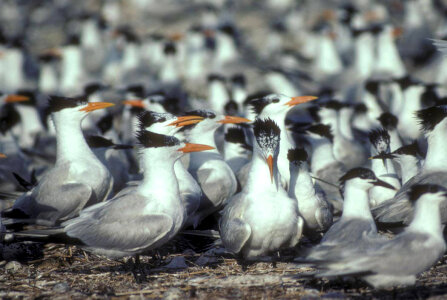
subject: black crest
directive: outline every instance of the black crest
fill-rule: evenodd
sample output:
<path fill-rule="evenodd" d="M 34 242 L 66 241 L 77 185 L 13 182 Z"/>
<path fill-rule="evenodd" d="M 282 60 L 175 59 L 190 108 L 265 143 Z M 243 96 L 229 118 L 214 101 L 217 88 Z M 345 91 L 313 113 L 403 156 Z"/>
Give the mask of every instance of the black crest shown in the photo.
<path fill-rule="evenodd" d="M 246 98 L 244 102 L 244 105 L 250 105 L 253 100 L 258 100 L 256 99 L 264 98 L 264 97 L 269 95 L 273 93 L 272 92 L 267 90 L 263 90 L 252 94 L 249 94 Z"/>
<path fill-rule="evenodd" d="M 141 130 L 137 132 L 136 136 L 141 146 L 145 148 L 150 148 L 165 147 L 165 146 L 169 147 L 177 145 L 181 144 L 180 143 L 180 141 L 176 138 L 174 136 L 170 136 L 159 134 L 145 130 Z"/>
<path fill-rule="evenodd" d="M 107 139 L 103 137 L 95 135 L 90 135 L 92 136 L 87 136 L 85 137 L 86 141 L 90 148 L 106 148 L 113 147 L 114 145 L 114 143 L 109 139 Z"/>
<path fill-rule="evenodd" d="M 101 84 L 102 83 L 96 82 L 88 84 L 84 87 L 84 93 L 87 97 L 88 96 L 98 91 L 99 91 L 105 87 Z"/>
<path fill-rule="evenodd" d="M 378 119 L 382 126 L 384 128 L 388 130 L 392 130 L 396 129 L 398 122 L 398 118 L 391 113 L 389 112 L 383 112 Z"/>
<path fill-rule="evenodd" d="M 86 98 L 84 97 L 78 97 L 72 98 L 57 96 L 50 96 L 49 100 L 48 101 L 48 107 L 50 112 L 53 113 L 57 112 L 66 108 L 73 108 L 79 106 L 86 105 L 88 102 Z"/>
<path fill-rule="evenodd" d="M 263 97 L 263 98 L 254 99 L 249 103 L 253 111 L 256 115 L 259 115 L 268 104 L 270 104 L 270 102 L 267 98 Z"/>
<path fill-rule="evenodd" d="M 321 107 L 338 111 L 339 110 L 346 106 L 338 100 L 333 99 L 321 105 Z"/>
<path fill-rule="evenodd" d="M 422 154 L 419 149 L 417 142 L 418 141 L 414 141 L 414 142 L 408 145 L 403 146 L 394 151 L 393 153 L 403 155 L 408 155 L 415 156 L 415 157 L 419 155 L 420 156 L 422 156 Z"/>
<path fill-rule="evenodd" d="M 13 104 L 9 103 L 2 105 L 0 112 L 0 131 L 3 135 L 13 127 L 20 122 L 21 118 L 19 113 L 18 112 L 15 108 Z"/>
<path fill-rule="evenodd" d="M 224 107 L 224 110 L 227 115 L 237 115 L 238 113 L 238 104 L 233 100 L 231 100 L 227 102 Z"/>
<path fill-rule="evenodd" d="M 409 200 L 414 203 L 417 200 L 424 194 L 429 193 L 433 194 L 435 193 L 442 192 L 447 193 L 447 190 L 443 187 L 438 185 L 430 184 L 418 184 L 420 185 L 415 185 L 411 187 L 410 191 L 408 192 Z"/>
<path fill-rule="evenodd" d="M 175 55 L 177 52 L 177 48 L 175 44 L 171 42 L 167 42 L 164 47 L 164 54 L 167 55 Z"/>
<path fill-rule="evenodd" d="M 207 110 L 194 110 L 192 111 L 187 112 L 183 115 L 201 116 L 200 117 L 211 119 L 214 119 L 216 116 L 216 114 L 211 111 Z"/>
<path fill-rule="evenodd" d="M 143 85 L 139 84 L 135 84 L 133 85 L 129 85 L 126 89 L 126 90 L 128 93 L 132 93 L 136 97 L 141 98 L 145 98 L 145 89 Z"/>
<path fill-rule="evenodd" d="M 223 75 L 215 73 L 210 73 L 207 78 L 207 81 L 210 82 L 215 81 L 219 81 L 223 83 L 227 82 L 226 81 L 226 79 Z"/>
<path fill-rule="evenodd" d="M 319 135 L 328 139 L 331 141 L 332 141 L 334 136 L 332 134 L 330 125 L 327 125 L 319 123 L 318 124 L 312 125 L 307 128 L 306 131 L 312 133 Z"/>
<path fill-rule="evenodd" d="M 416 115 L 419 120 L 419 125 L 420 123 L 421 128 L 424 132 L 428 132 L 434 129 L 434 127 L 444 119 L 447 115 L 447 108 L 446 104 L 441 106 L 435 106 L 420 110 L 416 112 Z"/>
<path fill-rule="evenodd" d="M 296 148 L 292 149 L 289 149 L 288 152 L 287 157 L 290 163 L 299 164 L 300 162 L 304 162 L 307 161 L 308 157 L 308 155 L 305 149 L 303 148 Z"/>
<path fill-rule="evenodd" d="M 343 185 L 349 180 L 356 178 L 365 179 L 369 179 L 373 180 L 377 179 L 373 171 L 369 169 L 360 167 L 356 168 L 354 168 L 350 170 L 344 175 L 339 179 L 340 184 Z"/>
<path fill-rule="evenodd" d="M 397 83 L 398 83 L 402 90 L 405 90 L 411 86 L 417 85 L 421 83 L 413 77 L 409 75 L 406 75 L 406 76 L 399 78 L 393 80 Z"/>
<path fill-rule="evenodd" d="M 381 82 L 377 80 L 368 80 L 365 85 L 365 88 L 369 93 L 377 96 L 379 92 L 380 84 Z"/>
<path fill-rule="evenodd" d="M 363 114 L 367 113 L 368 109 L 366 105 L 363 103 L 359 103 L 354 106 L 354 113 L 357 114 Z"/>
<path fill-rule="evenodd" d="M 246 149 L 252 150 L 251 146 L 247 144 L 246 140 L 245 133 L 242 127 L 236 126 L 228 129 L 224 137 L 226 142 L 240 144 Z"/>
<path fill-rule="evenodd" d="M 109 113 L 108 113 L 99 120 L 96 124 L 97 128 L 98 127 L 102 134 L 103 134 L 110 130 L 113 126 L 113 115 Z"/>
<path fill-rule="evenodd" d="M 169 114 L 163 113 L 159 113 L 151 111 L 146 111 L 138 115 L 139 124 L 140 128 L 142 128 L 143 129 L 152 125 L 155 123 L 160 123 L 164 122 L 168 119 L 173 119 L 173 116 Z"/>
<path fill-rule="evenodd" d="M 245 87 L 246 83 L 246 79 L 244 75 L 241 73 L 239 73 L 232 76 L 231 79 L 232 84 L 243 87 Z"/>
<path fill-rule="evenodd" d="M 390 143 L 390 136 L 387 130 L 386 130 L 382 128 L 378 129 L 375 129 L 370 131 L 368 135 L 369 137 L 369 139 L 372 145 L 377 148 L 380 144 L 385 144 L 387 147 Z"/>
<path fill-rule="evenodd" d="M 262 119 L 257 118 L 253 124 L 253 129 L 256 140 L 258 144 L 261 148 L 271 149 L 275 149 L 279 146 L 280 138 L 280 133 L 281 131 L 277 124 L 272 120 L 270 118 Z"/>

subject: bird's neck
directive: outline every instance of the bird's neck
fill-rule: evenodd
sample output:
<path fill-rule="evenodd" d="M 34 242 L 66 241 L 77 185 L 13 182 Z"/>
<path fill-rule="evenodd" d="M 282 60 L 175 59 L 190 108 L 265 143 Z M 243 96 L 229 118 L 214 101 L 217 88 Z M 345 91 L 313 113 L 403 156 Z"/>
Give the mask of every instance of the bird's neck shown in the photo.
<path fill-rule="evenodd" d="M 356 39 L 355 46 L 355 62 L 356 70 L 363 78 L 367 78 L 371 74 L 373 65 L 374 57 L 374 49 L 373 44 L 374 42 L 371 36 L 366 35 Z"/>
<path fill-rule="evenodd" d="M 421 109 L 421 95 L 425 89 L 421 86 L 412 86 L 406 89 L 403 94 L 403 98 L 406 99 L 402 102 L 402 106 L 400 116 L 414 117 L 414 112 L 420 109 Z"/>
<path fill-rule="evenodd" d="M 215 148 L 211 150 L 207 150 L 206 153 L 213 153 L 220 154 L 218 150 L 217 151 L 217 147 L 214 136 L 216 130 L 206 130 L 208 131 L 192 132 L 190 133 L 192 134 L 187 134 L 187 139 L 192 143 L 203 144 L 208 145 L 212 147 L 214 147 Z M 194 152 L 190 154 L 192 158 L 195 154 L 199 155 L 202 153 L 198 152 Z"/>
<path fill-rule="evenodd" d="M 428 142 L 428 146 L 427 153 L 423 168 L 423 171 L 447 171 L 447 157 L 446 152 L 447 134 L 445 131 L 445 124 L 440 123 L 429 133 L 427 138 Z M 442 123 L 447 122 L 446 120 L 443 120 Z"/>
<path fill-rule="evenodd" d="M 344 197 L 343 210 L 342 218 L 353 218 L 351 217 L 373 220 L 369 205 L 369 201 L 368 192 L 365 190 L 356 186 L 349 182 L 348 181 L 345 185 Z"/>
<path fill-rule="evenodd" d="M 391 129 L 393 130 L 388 130 L 388 132 L 390 136 L 390 151 L 394 151 L 401 147 L 402 147 L 402 142 L 400 139 L 400 137 L 396 129 Z"/>
<path fill-rule="evenodd" d="M 298 199 L 302 198 L 306 198 L 306 199 L 315 194 L 314 184 L 311 176 L 309 172 L 307 163 L 302 162 L 300 166 L 298 167 L 292 164 L 290 166 L 290 179 L 289 188 L 288 192 L 290 197 Z"/>
<path fill-rule="evenodd" d="M 175 161 L 166 158 L 166 155 L 162 155 L 163 153 L 154 148 L 155 149 L 144 149 L 141 158 L 141 166 L 143 169 L 144 178 L 139 188 L 140 193 L 144 195 L 155 194 L 162 196 L 166 195 L 169 196 L 175 195 L 179 197 L 179 188 L 177 179 L 174 170 L 174 165 Z M 167 201 L 173 197 L 166 197 L 166 201 Z"/>
<path fill-rule="evenodd" d="M 351 120 L 353 112 L 352 110 L 341 109 L 339 117 L 338 119 L 339 121 L 339 130 L 342 135 L 346 138 L 352 140 L 354 139 L 351 124 Z"/>
<path fill-rule="evenodd" d="M 415 205 L 414 217 L 408 229 L 411 230 L 420 231 L 438 235 L 442 238 L 442 231 L 443 227 L 441 221 L 440 211 L 438 202 L 432 201 L 428 199 L 419 199 Z"/>
<path fill-rule="evenodd" d="M 277 167 L 277 158 L 274 158 L 273 180 L 271 179 L 270 172 L 268 165 L 266 161 L 259 152 L 254 152 L 252 159 L 252 162 L 248 177 L 247 182 L 244 189 L 248 191 L 272 191 L 276 192 L 278 189 L 282 188 L 279 179 L 279 173 Z"/>
<path fill-rule="evenodd" d="M 81 120 L 64 116 L 63 112 L 59 112 L 57 116 L 53 114 L 53 118 L 56 130 L 57 150 L 57 154 L 56 163 L 60 163 L 69 161 L 91 159 L 96 159 L 96 158 L 86 142 L 81 129 Z"/>
<path fill-rule="evenodd" d="M 222 113 L 225 103 L 229 100 L 228 98 L 228 94 L 225 85 L 221 82 L 217 81 L 215 82 L 211 82 L 209 86 L 209 101 L 212 109 L 217 112 Z"/>
<path fill-rule="evenodd" d="M 419 160 L 415 157 L 411 155 L 403 155 L 396 161 L 398 161 L 401 168 L 401 176 L 402 184 L 406 183 L 407 181 L 419 173 L 420 169 L 420 165 Z"/>
<path fill-rule="evenodd" d="M 313 138 L 309 139 L 312 145 L 313 152 L 312 153 L 311 164 L 312 172 L 314 173 L 319 170 L 322 169 L 330 164 L 338 162 L 337 161 L 334 156 L 333 151 L 333 145 L 328 139 L 324 138 Z"/>

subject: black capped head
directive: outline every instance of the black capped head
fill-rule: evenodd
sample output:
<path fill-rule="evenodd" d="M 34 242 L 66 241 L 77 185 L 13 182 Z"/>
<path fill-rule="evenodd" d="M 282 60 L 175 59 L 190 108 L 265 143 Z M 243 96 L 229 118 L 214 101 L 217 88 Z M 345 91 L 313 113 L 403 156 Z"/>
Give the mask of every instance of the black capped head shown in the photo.
<path fill-rule="evenodd" d="M 422 103 L 423 107 L 430 107 L 438 104 L 440 99 L 440 98 L 436 90 L 437 86 L 437 84 L 429 84 L 425 85 L 425 91 L 422 93 L 421 98 Z"/>
<path fill-rule="evenodd" d="M 383 32 L 384 28 L 385 28 L 383 24 L 375 24 L 371 26 L 369 30 L 373 35 L 378 35 Z"/>
<path fill-rule="evenodd" d="M 253 100 L 256 100 L 264 97 L 272 93 L 273 92 L 266 90 L 262 90 L 264 91 L 259 91 L 255 93 L 249 94 L 246 98 L 244 102 L 244 105 L 250 105 Z"/>
<path fill-rule="evenodd" d="M 164 47 L 164 51 L 163 49 L 165 55 L 175 55 L 177 52 L 177 48 L 175 44 L 171 42 L 167 42 Z"/>
<path fill-rule="evenodd" d="M 421 84 L 421 82 L 413 77 L 409 75 L 406 75 L 406 76 L 399 78 L 393 80 L 400 86 L 400 87 L 403 92 L 405 90 L 412 86 L 419 85 Z"/>
<path fill-rule="evenodd" d="M 442 105 L 438 106 L 435 106 L 420 110 L 416 112 L 416 115 L 419 121 L 420 126 L 422 131 L 425 133 L 431 132 L 440 122 L 442 122 L 447 115 L 447 105 Z"/>
<path fill-rule="evenodd" d="M 365 84 L 365 90 L 369 92 L 369 93 L 373 95 L 378 96 L 380 88 L 381 81 L 377 80 L 376 80 L 370 79 L 372 80 L 368 80 Z"/>
<path fill-rule="evenodd" d="M 61 58 L 57 55 L 56 55 L 49 53 L 43 53 L 45 54 L 41 54 L 38 56 L 38 60 L 43 63 L 50 63 L 58 60 Z"/>
<path fill-rule="evenodd" d="M 134 85 L 130 85 L 126 88 L 126 92 L 129 93 L 133 94 L 134 96 L 143 99 L 141 98 L 145 98 L 145 89 L 143 85 L 139 84 L 132 84 Z"/>
<path fill-rule="evenodd" d="M 253 130 L 255 138 L 257 142 L 261 149 L 267 150 L 271 152 L 276 152 L 279 147 L 280 135 L 281 131 L 276 122 L 269 118 L 261 119 L 257 118 L 253 124 Z"/>
<path fill-rule="evenodd" d="M 198 116 L 202 117 L 206 119 L 214 119 L 216 118 L 216 114 L 213 112 L 209 110 L 199 109 L 200 110 L 196 110 L 190 111 L 185 113 L 185 115 Z"/>
<path fill-rule="evenodd" d="M 346 172 L 339 180 L 340 185 L 344 186 L 348 180 L 359 179 L 366 181 L 372 181 L 377 180 L 377 178 L 373 171 L 367 168 L 357 167 L 359 168 L 354 168 Z"/>
<path fill-rule="evenodd" d="M 244 75 L 245 74 L 239 73 L 238 74 L 234 74 L 231 78 L 231 80 L 232 84 L 236 86 L 245 87 L 246 83 L 246 79 Z"/>
<path fill-rule="evenodd" d="M 161 134 L 159 134 L 149 131 L 145 130 L 141 130 L 137 132 L 136 136 L 140 145 L 144 148 L 149 148 L 168 147 L 177 146 L 181 144 L 180 140 L 179 140 L 173 136 L 169 136 Z"/>
<path fill-rule="evenodd" d="M 287 157 L 289 161 L 289 162 L 297 166 L 298 166 L 303 162 L 307 162 L 308 158 L 308 155 L 305 149 L 304 148 L 300 148 L 296 147 L 298 148 L 290 149 L 288 151 Z"/>
<path fill-rule="evenodd" d="M 411 203 L 415 203 L 419 198 L 426 194 L 439 194 L 443 199 L 447 198 L 447 190 L 443 187 L 439 185 L 431 184 L 416 184 L 418 185 L 413 185 L 410 189 L 408 193 L 408 196 Z"/>
<path fill-rule="evenodd" d="M 16 109 L 13 104 L 9 103 L 8 103 L 1 106 L 0 111 L 0 132 L 4 135 L 12 128 L 16 125 L 20 123 L 21 119 L 19 112 Z"/>
<path fill-rule="evenodd" d="M 113 115 L 110 113 L 108 113 L 102 117 L 101 118 L 96 124 L 97 128 L 100 130 L 101 134 L 104 134 L 110 130 L 113 126 Z"/>
<path fill-rule="evenodd" d="M 366 114 L 368 110 L 367 106 L 363 103 L 359 103 L 355 105 L 354 106 L 354 113 L 357 114 Z"/>
<path fill-rule="evenodd" d="M 383 113 L 382 113 L 378 119 L 378 120 L 381 124 L 381 126 L 387 130 L 395 130 L 397 127 L 398 122 L 398 118 L 391 113 L 389 112 L 385 112 Z"/>
<path fill-rule="evenodd" d="M 207 81 L 210 82 L 218 81 L 224 83 L 226 82 L 226 78 L 223 75 L 215 73 L 210 73 L 207 78 Z"/>
<path fill-rule="evenodd" d="M 233 100 L 229 100 L 224 106 L 224 108 L 225 114 L 230 115 L 237 115 L 239 111 L 238 104 Z"/>
<path fill-rule="evenodd" d="M 85 96 L 89 96 L 95 93 L 95 92 L 102 91 L 100 90 L 104 89 L 104 85 L 102 83 L 98 82 L 88 83 L 84 88 L 84 92 Z"/>
<path fill-rule="evenodd" d="M 377 151 L 382 152 L 389 151 L 390 143 L 390 136 L 387 130 L 386 130 L 382 128 L 378 129 L 375 129 L 370 131 L 368 135 L 371 143 L 376 149 Z"/>
<path fill-rule="evenodd" d="M 236 38 L 236 29 L 230 24 L 225 24 L 219 27 L 219 31 L 234 38 L 235 36 Z"/>
<path fill-rule="evenodd" d="M 72 34 L 67 37 L 66 44 L 64 45 L 69 46 L 79 46 L 80 44 L 80 39 L 79 35 L 75 34 Z"/>
<path fill-rule="evenodd" d="M 176 117 L 168 113 L 159 113 L 151 111 L 146 111 L 138 115 L 139 125 L 141 129 L 147 128 L 151 126 L 156 123 L 162 123 L 167 121 L 168 120 L 174 120 L 175 118 Z"/>
<path fill-rule="evenodd" d="M 332 99 L 321 105 L 320 107 L 337 111 L 341 110 L 345 105 L 340 102 L 340 101 L 333 99 Z"/>
<path fill-rule="evenodd" d="M 225 134 L 224 138 L 226 142 L 230 143 L 239 144 L 244 148 L 248 150 L 252 150 L 251 146 L 247 144 L 246 139 L 245 133 L 242 127 L 236 126 L 237 127 L 232 127 L 228 128 Z"/>
<path fill-rule="evenodd" d="M 330 125 L 327 125 L 319 123 L 309 126 L 306 130 L 307 132 L 318 135 L 318 136 L 326 138 L 331 141 L 333 141 L 334 135 L 333 137 L 332 131 Z"/>
<path fill-rule="evenodd" d="M 90 135 L 85 137 L 86 141 L 90 148 L 110 148 L 114 146 L 115 144 L 109 139 L 107 139 L 101 136 L 94 135 Z"/>
<path fill-rule="evenodd" d="M 80 106 L 86 105 L 88 102 L 86 98 L 84 97 L 71 97 L 73 98 L 58 96 L 50 96 L 48 103 L 49 112 L 52 113 L 58 112 L 64 109 L 69 108 L 74 108 Z"/>

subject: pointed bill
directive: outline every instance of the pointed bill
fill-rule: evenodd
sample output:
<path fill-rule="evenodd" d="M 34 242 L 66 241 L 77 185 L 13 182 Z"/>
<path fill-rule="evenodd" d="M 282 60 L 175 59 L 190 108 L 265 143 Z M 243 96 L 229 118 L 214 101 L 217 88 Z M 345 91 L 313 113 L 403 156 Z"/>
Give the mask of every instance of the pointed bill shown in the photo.
<path fill-rule="evenodd" d="M 5 97 L 5 103 L 10 103 L 21 102 L 28 101 L 31 99 L 27 96 L 19 95 L 12 94 Z"/>
<path fill-rule="evenodd" d="M 251 122 L 251 120 L 245 118 L 233 116 L 224 116 L 226 117 L 222 120 L 218 121 L 218 123 L 227 124 L 233 124 L 244 123 Z"/>
<path fill-rule="evenodd" d="M 2 153 L 0 153 L 0 154 L 0 159 L 8 157 L 4 154 Z"/>
<path fill-rule="evenodd" d="M 291 107 L 297 105 L 312 101 L 313 100 L 318 99 L 318 97 L 314 96 L 299 96 L 295 97 L 292 97 L 291 100 L 284 104 Z"/>
<path fill-rule="evenodd" d="M 178 119 L 174 121 L 169 124 L 168 125 L 168 126 L 172 126 L 181 127 L 188 125 L 196 124 L 204 120 L 204 118 L 200 116 L 181 116 L 176 118 Z"/>
<path fill-rule="evenodd" d="M 266 160 L 269 168 L 271 180 L 272 184 L 273 182 L 273 159 L 272 154 L 271 156 L 270 154 Z"/>
<path fill-rule="evenodd" d="M 135 107 L 144 108 L 144 105 L 143 100 L 126 100 L 122 102 L 125 105 L 127 105 Z"/>
<path fill-rule="evenodd" d="M 206 145 L 200 144 L 186 143 L 185 146 L 177 150 L 184 153 L 197 152 L 209 150 L 215 149 L 216 148 Z"/>
<path fill-rule="evenodd" d="M 114 103 L 104 102 L 89 102 L 86 107 L 80 109 L 80 111 L 90 112 L 96 110 L 102 109 L 116 105 Z"/>

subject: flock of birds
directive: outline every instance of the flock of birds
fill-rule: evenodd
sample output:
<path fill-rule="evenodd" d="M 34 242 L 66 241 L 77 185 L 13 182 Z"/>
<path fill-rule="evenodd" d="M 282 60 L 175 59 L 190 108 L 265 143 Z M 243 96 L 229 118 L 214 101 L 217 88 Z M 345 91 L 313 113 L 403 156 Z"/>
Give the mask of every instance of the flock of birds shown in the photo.
<path fill-rule="evenodd" d="M 429 39 L 441 38 L 447 33 L 446 8 L 440 1 L 395 1 L 387 6 L 378 1 L 352 1 L 325 6 L 317 1 L 282 1 L 254 3 L 269 11 L 272 22 L 257 29 L 265 31 L 259 45 L 247 35 L 247 28 L 237 23 L 237 5 L 230 0 L 197 5 L 192 12 L 184 11 L 190 27 L 179 31 L 142 33 L 129 25 L 123 26 L 125 4 L 118 1 L 103 1 L 98 11 L 79 10 L 76 3 L 55 0 L 36 8 L 30 3 L 10 1 L 0 4 L 0 10 L 8 12 L 8 23 L 20 33 L 12 36 L 5 26 L 0 35 L 0 153 L 0 194 L 4 200 L 16 199 L 11 207 L 2 207 L 1 224 L 3 243 L 26 240 L 57 241 L 80 246 L 93 253 L 113 258 L 138 255 L 162 247 L 185 229 L 201 229 L 207 219 L 208 228 L 218 228 L 224 249 L 246 260 L 255 260 L 298 245 L 304 236 L 318 244 L 295 259 L 297 263 L 313 266 L 316 270 L 298 276 L 325 277 L 355 276 L 377 287 L 415 284 L 416 276 L 434 265 L 446 251 L 443 231 L 447 216 L 447 88 L 447 61 Z M 65 45 L 39 50 L 38 55 L 30 52 L 27 43 L 34 30 L 56 12 L 62 17 L 51 22 L 65 26 Z M 149 14 L 156 1 L 136 0 L 128 2 L 141 14 Z M 24 24 L 13 18 L 27 11 L 36 13 Z M 286 45 L 292 35 L 304 41 L 293 49 Z M 442 52 L 447 50 L 447 43 L 436 39 L 434 43 Z M 393 25 L 396 17 L 403 23 L 403 31 Z M 388 239 L 377 228 L 396 233 Z"/>

